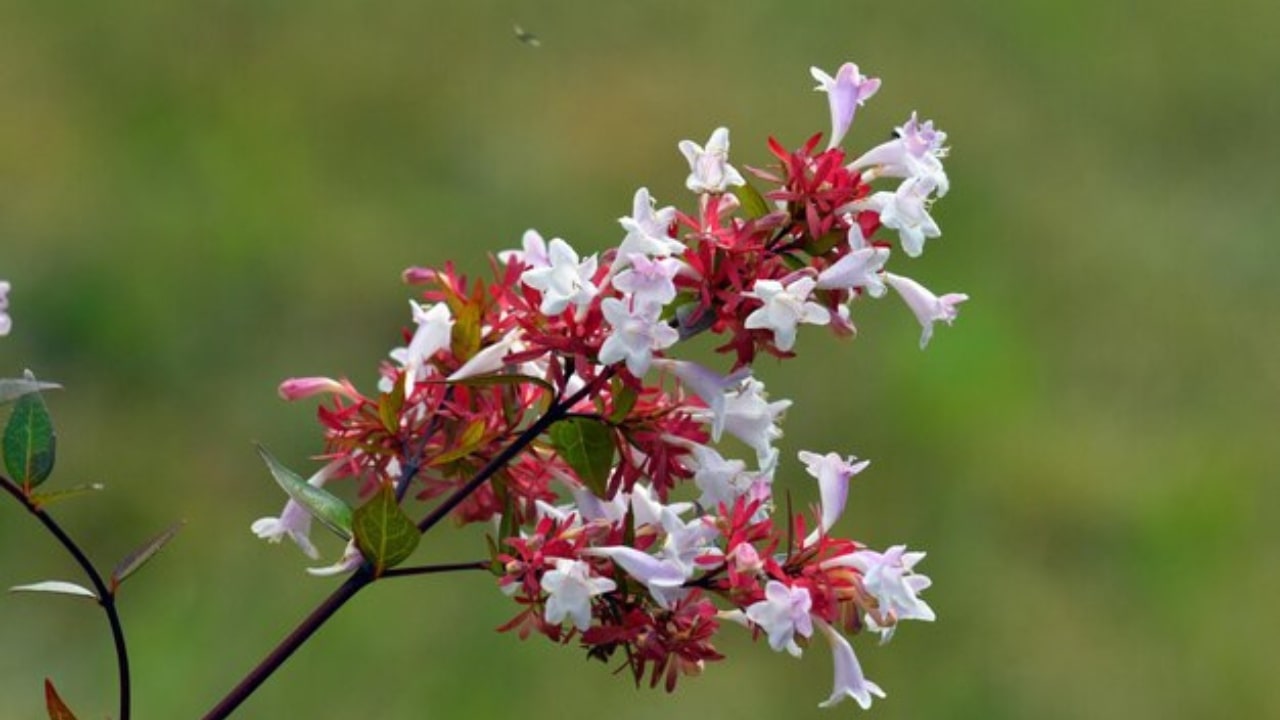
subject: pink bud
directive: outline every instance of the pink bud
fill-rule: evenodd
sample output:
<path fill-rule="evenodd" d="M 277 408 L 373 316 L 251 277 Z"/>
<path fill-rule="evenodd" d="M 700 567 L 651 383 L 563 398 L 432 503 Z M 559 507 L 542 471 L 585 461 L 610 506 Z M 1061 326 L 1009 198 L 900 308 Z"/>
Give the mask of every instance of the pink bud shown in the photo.
<path fill-rule="evenodd" d="M 278 390 L 280 397 L 288 401 L 303 399 L 319 394 L 326 393 L 339 394 L 353 400 L 361 399 L 359 393 L 346 381 L 339 381 L 324 377 L 305 377 L 301 378 L 290 378 L 281 383 Z"/>

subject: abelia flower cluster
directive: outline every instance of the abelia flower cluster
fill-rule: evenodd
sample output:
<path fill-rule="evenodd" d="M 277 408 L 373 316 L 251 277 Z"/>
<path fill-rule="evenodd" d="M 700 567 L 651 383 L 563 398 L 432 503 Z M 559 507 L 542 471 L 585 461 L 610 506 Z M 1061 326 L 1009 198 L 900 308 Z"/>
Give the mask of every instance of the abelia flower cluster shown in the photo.
<path fill-rule="evenodd" d="M 884 691 L 865 677 L 847 636 L 867 629 L 888 641 L 901 621 L 935 619 L 920 595 L 930 581 L 913 570 L 924 555 L 899 545 L 880 553 L 831 533 L 846 504 L 849 484 L 869 463 L 840 453 L 803 451 L 794 459 L 781 456 L 776 445 L 789 401 L 770 397 L 751 367 L 758 354 L 793 357 L 803 326 L 825 326 L 844 336 L 854 332 L 851 305 L 894 289 L 920 321 L 924 347 L 937 321 L 951 323 L 965 294 L 936 295 L 910 278 L 887 272 L 894 236 L 909 257 L 941 233 L 929 212 L 933 199 L 947 193 L 945 134 L 912 114 L 893 139 L 849 160 L 839 146 L 860 106 L 877 92 L 880 82 L 845 63 L 834 76 L 812 69 L 829 101 L 833 128 L 827 148 L 819 151 L 820 133 L 792 151 L 769 139 L 775 166 L 747 171 L 767 188 L 758 192 L 729 161 L 729 130 L 718 127 L 706 143 L 680 142 L 697 204 L 690 212 L 660 206 L 644 187 L 636 192 L 616 248 L 586 256 L 563 239 L 526 231 L 520 248 L 492 259 L 493 280 L 468 280 L 449 266 L 406 270 L 406 281 L 424 286 L 421 302 L 411 301 L 411 325 L 382 367 L 378 394 L 366 396 L 345 380 L 302 378 L 285 381 L 279 391 L 287 400 L 327 394 L 331 401 L 319 410 L 330 462 L 310 481 L 315 486 L 335 477 L 356 477 L 365 492 L 383 483 L 420 500 L 441 502 L 458 522 L 493 524 L 492 564 L 500 587 L 521 609 L 502 629 L 583 646 L 590 657 L 627 666 L 636 680 L 673 689 L 680 675 L 695 675 L 719 655 L 712 642 L 726 623 L 744 627 L 779 651 L 799 656 L 817 631 L 834 652 L 835 682 L 827 706 L 849 697 L 865 708 Z M 776 516 L 774 479 L 800 468 L 817 482 L 821 501 L 812 515 Z M 258 520 L 253 531 L 272 540 L 288 536 L 312 557 L 307 515 L 291 503 L 280 517 Z M 716 335 L 731 359 L 721 371 L 674 357 L 681 340 L 704 332 Z M 331 572 L 350 571 L 361 564 L 353 544 Z M 720 445 L 727 434 L 752 451 L 743 459 Z"/>

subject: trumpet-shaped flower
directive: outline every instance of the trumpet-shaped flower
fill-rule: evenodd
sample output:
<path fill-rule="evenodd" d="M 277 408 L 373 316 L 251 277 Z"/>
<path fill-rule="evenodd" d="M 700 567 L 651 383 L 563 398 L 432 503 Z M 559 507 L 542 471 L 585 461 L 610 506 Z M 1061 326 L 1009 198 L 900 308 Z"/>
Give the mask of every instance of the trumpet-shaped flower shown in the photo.
<path fill-rule="evenodd" d="M 885 693 L 879 686 L 865 677 L 852 647 L 848 641 L 827 623 L 819 618 L 815 618 L 815 624 L 831 645 L 834 668 L 834 685 L 832 693 L 827 700 L 818 705 L 824 708 L 833 706 L 848 697 L 854 699 L 862 709 L 868 709 L 872 702 L 872 695 L 884 699 Z"/>
<path fill-rule="evenodd" d="M 505 356 L 521 348 L 522 334 L 520 330 L 513 330 L 493 344 L 479 351 L 446 379 L 453 381 L 494 373 L 503 368 Z"/>
<path fill-rule="evenodd" d="M 430 369 L 427 363 L 435 353 L 442 349 L 449 347 L 454 320 L 448 306 L 443 303 L 438 303 L 427 309 L 410 299 L 414 322 L 419 324 L 407 348 L 398 348 L 391 351 L 390 356 L 402 365 L 404 370 L 405 396 L 411 395 L 417 381 L 426 377 Z"/>
<path fill-rule="evenodd" d="M 521 282 L 543 293 L 539 311 L 548 316 L 560 315 L 570 304 L 581 308 L 590 303 L 599 290 L 592 281 L 599 263 L 594 255 L 581 261 L 576 251 L 563 239 L 555 238 L 550 241 L 548 254 L 549 264 L 544 267 L 532 267 L 521 274 Z"/>
<path fill-rule="evenodd" d="M 813 633 L 813 621 L 809 613 L 812 606 L 812 598 L 808 590 L 802 587 L 791 587 L 772 579 L 765 587 L 765 599 L 747 607 L 745 613 L 750 621 L 765 631 L 771 648 L 776 651 L 785 650 L 795 657 L 802 655 L 802 650 L 795 640 L 796 633 L 807 638 Z"/>
<path fill-rule="evenodd" d="M 630 264 L 628 268 L 618 273 L 612 280 L 613 286 L 620 292 L 629 295 L 637 305 L 654 304 L 660 306 L 664 306 L 672 301 L 677 293 L 673 280 L 683 266 L 680 260 L 671 257 L 652 259 L 645 255 L 632 253 L 629 257 Z"/>
<path fill-rule="evenodd" d="M 814 89 L 827 93 L 829 102 L 832 125 L 832 132 L 828 148 L 832 148 L 840 144 L 852 122 L 857 108 L 878 91 L 881 81 L 877 78 L 868 78 L 860 74 L 857 64 L 845 63 L 838 70 L 834 78 L 817 67 L 811 67 L 811 74 L 819 83 Z"/>
<path fill-rule="evenodd" d="M 942 321 L 950 325 L 958 314 L 957 305 L 969 299 L 968 294 L 958 293 L 948 293 L 939 297 L 912 279 L 885 272 L 886 283 L 899 294 L 916 316 L 922 327 L 920 347 L 925 348 L 931 338 L 935 321 Z"/>
<path fill-rule="evenodd" d="M 505 263 L 518 262 L 523 263 L 527 269 L 545 268 L 549 267 L 551 263 L 546 242 L 539 232 L 533 229 L 529 229 L 522 235 L 522 250 L 508 250 L 497 253 L 499 260 Z"/>
<path fill-rule="evenodd" d="M 929 214 L 929 196 L 937 185 L 932 179 L 920 177 L 910 177 L 901 183 L 895 192 L 881 191 L 864 200 L 854 201 L 840 210 L 848 212 L 872 209 L 879 214 L 881 223 L 886 227 L 898 231 L 900 243 L 909 257 L 921 256 L 926 239 L 940 237 L 941 230 Z"/>
<path fill-rule="evenodd" d="M 679 340 L 679 332 L 660 320 L 661 306 L 651 304 L 630 308 L 627 303 L 616 298 L 607 298 L 601 302 L 601 310 L 607 322 L 614 330 L 600 348 L 598 360 L 606 365 L 625 360 L 627 368 L 635 377 L 642 377 L 649 367 L 654 351 L 669 347 Z"/>
<path fill-rule="evenodd" d="M 670 236 L 669 229 L 675 219 L 676 213 L 674 208 L 670 206 L 655 210 L 655 204 L 647 188 L 641 187 L 635 194 L 633 201 L 633 212 L 631 216 L 619 218 L 619 222 L 627 233 L 617 251 L 613 270 L 620 270 L 629 263 L 632 255 L 637 254 L 653 257 L 663 257 L 684 252 L 686 248 L 684 244 Z"/>
<path fill-rule="evenodd" d="M 940 160 L 947 155 L 947 149 L 944 145 L 947 135 L 944 131 L 934 129 L 932 120 L 920 124 L 914 111 L 910 119 L 896 130 L 896 138 L 879 145 L 860 156 L 847 166 L 850 171 L 874 168 L 875 176 L 904 178 L 917 177 L 928 179 L 934 183 L 937 197 L 945 196 L 949 188 L 949 182 Z"/>
<path fill-rule="evenodd" d="M 726 401 L 723 426 L 729 433 L 745 443 L 756 451 L 759 465 L 763 468 L 771 468 L 776 460 L 776 451 L 771 444 L 783 434 L 777 423 L 783 413 L 791 404 L 791 400 L 768 401 L 763 383 L 749 377 L 741 389 L 726 396 Z"/>
<path fill-rule="evenodd" d="M 648 589 L 650 594 L 659 605 L 668 609 L 687 592 L 682 586 L 687 578 L 686 570 L 680 563 L 668 558 L 659 558 L 628 546 L 607 546 L 584 550 L 583 554 L 607 557 Z"/>
<path fill-rule="evenodd" d="M 850 224 L 847 236 L 850 251 L 819 274 L 815 287 L 819 289 L 846 289 L 863 288 L 872 297 L 878 298 L 885 294 L 886 288 L 881 275 L 891 252 L 886 248 L 873 246 L 866 242 L 859 224 L 855 221 Z"/>
<path fill-rule="evenodd" d="M 319 557 L 319 552 L 309 538 L 312 516 L 307 509 L 291 498 L 286 503 L 279 517 L 263 517 L 251 523 L 251 531 L 259 537 L 273 543 L 279 543 L 286 535 L 310 558 L 315 559 Z M 310 477 L 307 482 L 314 487 L 320 488 L 334 475 L 345 461 L 336 460 L 323 467 Z"/>
<path fill-rule="evenodd" d="M 818 480 L 820 493 L 821 509 L 820 525 L 810 537 L 806 539 L 806 545 L 816 541 L 819 534 L 827 532 L 843 513 L 847 500 L 849 480 L 866 468 L 870 462 L 866 460 L 858 461 L 853 455 L 846 459 L 833 452 L 822 455 L 807 451 L 799 451 L 798 458 L 806 464 L 806 471 L 813 477 Z"/>
<path fill-rule="evenodd" d="M 751 313 L 745 320 L 744 327 L 751 329 L 768 329 L 772 331 L 775 345 L 781 350 L 789 351 L 794 345 L 798 323 L 825 325 L 830 322 L 830 313 L 822 306 L 807 299 L 816 285 L 816 280 L 811 277 L 802 277 L 785 286 L 777 280 L 756 280 L 752 290 L 742 294 L 759 300 L 765 304 Z"/>
<path fill-rule="evenodd" d="M 862 585 L 878 602 L 876 610 L 881 620 L 917 620 L 929 622 L 936 620 L 936 615 L 930 606 L 917 596 L 931 585 L 931 579 L 924 575 L 916 574 L 913 568 L 927 554 L 923 552 L 906 552 L 906 545 L 894 545 L 882 553 L 871 550 L 859 550 L 823 563 L 824 568 L 836 565 L 856 568 L 863 574 Z"/>
<path fill-rule="evenodd" d="M 727 375 L 722 375 L 706 367 L 693 362 L 659 358 L 654 360 L 653 364 L 662 370 L 670 372 L 707 405 L 711 413 L 713 439 L 718 441 L 724 429 L 726 402 L 726 393 L 740 385 L 741 381 L 750 376 L 750 368 L 741 368 Z"/>
<path fill-rule="evenodd" d="M 694 482 L 701 492 L 698 503 L 705 508 L 715 508 L 722 504 L 731 507 L 735 500 L 750 490 L 753 478 L 747 474 L 745 462 L 737 459 L 727 460 L 715 450 L 705 445 L 691 444 L 690 448 L 695 466 Z"/>
<path fill-rule="evenodd" d="M 721 126 L 713 132 L 705 148 L 689 140 L 683 140 L 677 146 L 690 164 L 691 172 L 686 181 L 686 186 L 692 191 L 698 193 L 724 193 L 730 185 L 739 186 L 744 185 L 746 181 L 737 170 L 728 164 L 729 142 L 729 130 Z"/>
<path fill-rule="evenodd" d="M 601 577 L 591 577 L 588 563 L 558 557 L 555 561 L 556 568 L 547 572 L 541 577 L 541 588 L 548 593 L 545 615 L 546 622 L 558 625 L 568 617 L 579 630 L 585 631 L 591 624 L 591 600 L 593 596 L 612 591 L 617 587 L 613 580 Z"/>

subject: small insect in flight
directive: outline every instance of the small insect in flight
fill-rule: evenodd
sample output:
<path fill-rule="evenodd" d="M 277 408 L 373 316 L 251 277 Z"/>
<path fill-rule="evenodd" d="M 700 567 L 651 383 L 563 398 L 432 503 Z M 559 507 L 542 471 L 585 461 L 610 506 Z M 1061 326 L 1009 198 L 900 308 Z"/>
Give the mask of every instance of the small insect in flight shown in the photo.
<path fill-rule="evenodd" d="M 541 47 L 541 40 L 535 35 L 527 31 L 517 23 L 513 28 L 517 40 L 531 47 Z"/>

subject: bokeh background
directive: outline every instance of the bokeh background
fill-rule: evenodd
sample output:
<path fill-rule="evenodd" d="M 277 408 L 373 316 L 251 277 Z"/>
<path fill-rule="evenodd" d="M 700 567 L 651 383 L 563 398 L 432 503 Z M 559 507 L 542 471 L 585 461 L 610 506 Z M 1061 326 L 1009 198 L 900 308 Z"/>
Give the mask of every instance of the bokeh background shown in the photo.
<path fill-rule="evenodd" d="M 1280 718 L 1274 647 L 1280 639 L 1277 488 L 1280 375 L 1275 238 L 1280 6 L 1272 2 L 827 2 L 641 3 L 214 0 L 0 0 L 0 276 L 12 282 L 13 335 L 0 341 L 0 375 L 30 368 L 67 386 L 49 399 L 62 439 L 56 483 L 107 482 L 108 492 L 54 510 L 105 566 L 177 517 L 189 521 L 181 537 L 122 591 L 140 718 L 193 718 L 208 708 L 335 584 L 306 577 L 299 552 L 255 540 L 248 523 L 278 511 L 282 498 L 250 447 L 256 439 L 302 470 L 320 446 L 311 406 L 278 401 L 274 385 L 287 375 L 346 375 L 366 387 L 408 318 L 401 268 L 453 259 L 472 272 L 531 226 L 592 251 L 615 245 L 635 187 L 646 184 L 663 203 L 690 204 L 676 142 L 730 126 L 736 164 L 765 164 L 770 133 L 792 147 L 829 122 L 807 68 L 854 60 L 885 85 L 859 116 L 846 147 L 868 148 L 917 108 L 951 134 L 953 191 L 934 208 L 945 235 L 903 270 L 938 290 L 965 290 L 974 298 L 922 354 L 913 317 L 895 298 L 858 306 L 856 341 L 803 331 L 798 360 L 759 368 L 775 395 L 794 399 L 782 448 L 852 451 L 875 462 L 857 482 L 841 530 L 879 547 L 902 541 L 926 550 L 936 625 L 907 625 L 887 648 L 858 640 L 863 666 L 889 693 L 869 718 Z M 641 689 L 569 648 L 493 633 L 513 609 L 486 574 L 391 581 L 358 597 L 244 707 L 241 717 L 807 718 L 859 715 L 852 703 L 822 714 L 815 706 L 830 690 L 830 657 L 820 641 L 799 661 L 725 631 L 725 660 L 672 695 Z M 0 595 L 0 718 L 42 717 L 41 678 L 51 675 L 83 718 L 114 713 L 114 669 L 100 612 L 69 599 Z M 0 505 L 0 586 L 77 573 L 16 506 Z M 422 561 L 479 558 L 480 534 L 450 530 L 430 537 Z M 810 482 L 794 461 L 778 480 L 803 499 Z M 541 48 L 517 41 L 514 23 L 540 36 Z"/>

